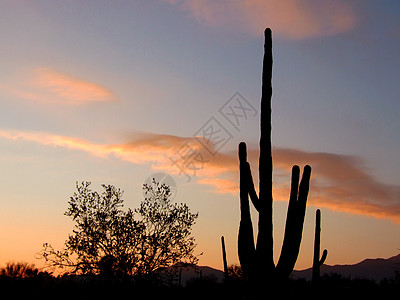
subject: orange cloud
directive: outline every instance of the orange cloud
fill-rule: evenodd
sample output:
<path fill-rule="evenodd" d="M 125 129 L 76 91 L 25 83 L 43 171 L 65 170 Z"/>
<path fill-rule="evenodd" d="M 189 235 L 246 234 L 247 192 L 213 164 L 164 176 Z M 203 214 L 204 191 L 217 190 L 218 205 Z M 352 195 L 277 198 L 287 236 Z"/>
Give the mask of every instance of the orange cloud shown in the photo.
<path fill-rule="evenodd" d="M 34 83 L 39 87 L 70 103 L 78 104 L 88 102 L 101 102 L 113 100 L 114 97 L 110 90 L 100 85 L 67 75 L 53 70 L 49 68 L 39 68 L 34 71 L 35 75 Z"/>
<path fill-rule="evenodd" d="M 114 101 L 116 98 L 110 90 L 98 84 L 68 75 L 50 68 L 37 68 L 24 74 L 18 74 L 18 79 L 11 79 L 7 85 L 0 85 L 0 89 L 10 94 L 20 98 L 37 102 L 62 104 L 71 105 L 76 105 L 94 102 L 99 102 Z"/>
<path fill-rule="evenodd" d="M 268 27 L 272 28 L 274 34 L 291 39 L 301 39 L 332 35 L 348 31 L 352 29 L 356 26 L 357 20 L 354 10 L 348 2 L 340 0 L 327 0 L 323 1 L 317 0 L 250 0 L 228 1 L 200 0 L 164 0 L 186 11 L 199 22 L 215 27 L 228 27 L 234 30 L 244 30 L 245 32 L 257 35 L 262 35 L 264 28 Z"/>
<path fill-rule="evenodd" d="M 274 200 L 279 201 L 287 201 L 289 195 L 291 167 L 295 164 L 302 166 L 308 164 L 312 166 L 312 172 L 309 204 L 334 210 L 371 216 L 378 218 L 387 218 L 400 224 L 400 186 L 390 185 L 379 182 L 364 165 L 362 160 L 355 156 L 350 156 L 328 153 L 321 153 L 307 152 L 295 149 L 273 148 L 274 168 Z M 182 176 L 188 175 L 198 183 L 212 187 L 214 192 L 223 193 L 238 194 L 238 159 L 236 153 L 217 153 L 215 157 L 208 155 L 202 146 L 194 138 L 180 137 L 171 135 L 153 134 L 138 134 L 128 143 L 108 145 L 92 143 L 85 140 L 70 137 L 34 132 L 8 131 L 0 130 L 0 138 L 34 142 L 49 146 L 62 147 L 74 150 L 84 151 L 92 155 L 104 158 L 114 156 L 126 161 L 136 164 L 149 164 L 155 169 Z M 248 159 L 251 165 L 255 184 L 257 187 L 258 175 L 258 149 L 248 148 Z M 199 154 L 203 156 L 201 160 Z"/>
<path fill-rule="evenodd" d="M 237 194 L 238 190 L 238 182 L 230 179 L 216 178 L 202 178 L 197 181 L 198 183 L 204 185 L 211 186 L 213 187 L 215 192 L 220 194 L 224 194 L 229 193 L 235 195 Z"/>

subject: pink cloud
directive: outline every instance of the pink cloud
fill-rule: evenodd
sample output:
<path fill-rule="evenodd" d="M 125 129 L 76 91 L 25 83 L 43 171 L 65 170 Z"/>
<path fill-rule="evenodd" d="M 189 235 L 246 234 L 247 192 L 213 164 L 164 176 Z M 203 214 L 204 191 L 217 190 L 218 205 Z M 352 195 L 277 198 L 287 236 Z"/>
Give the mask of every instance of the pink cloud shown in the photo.
<path fill-rule="evenodd" d="M 181 9 L 187 12 L 198 21 L 204 24 L 214 27 L 225 27 L 257 35 L 262 35 L 265 28 L 270 27 L 276 35 L 290 39 L 301 39 L 332 35 L 349 31 L 355 27 L 357 22 L 356 14 L 354 9 L 347 1 L 337 0 L 327 0 L 323 1 L 317 0 L 250 0 L 228 1 L 200 0 L 163 0 L 177 6 Z"/>

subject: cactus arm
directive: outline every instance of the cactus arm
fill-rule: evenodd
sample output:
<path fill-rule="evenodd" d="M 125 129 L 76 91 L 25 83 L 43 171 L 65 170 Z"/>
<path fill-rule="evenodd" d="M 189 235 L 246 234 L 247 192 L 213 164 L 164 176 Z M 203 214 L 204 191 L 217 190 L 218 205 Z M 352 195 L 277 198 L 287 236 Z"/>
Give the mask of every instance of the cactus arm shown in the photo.
<path fill-rule="evenodd" d="M 238 254 L 244 277 L 247 278 L 251 277 L 252 261 L 254 259 L 255 251 L 254 239 L 250 211 L 248 195 L 249 179 L 248 173 L 247 152 L 246 145 L 243 141 L 239 145 L 239 154 L 240 184 L 240 200 L 241 218 L 239 227 L 238 242 Z"/>
<path fill-rule="evenodd" d="M 321 267 L 324 263 L 327 257 L 327 254 L 328 252 L 325 248 L 322 255 L 322 256 L 319 262 L 319 264 Z"/>
<path fill-rule="evenodd" d="M 248 192 L 253 205 L 258 212 L 259 210 L 259 205 L 260 207 L 259 199 L 255 190 L 254 184 L 249 163 L 247 163 L 247 170 L 246 168 L 248 179 Z"/>
<path fill-rule="evenodd" d="M 300 171 L 298 166 L 294 166 L 292 169 L 292 177 L 291 190 L 288 208 L 285 231 L 281 254 L 276 268 L 277 276 L 283 278 L 288 278 L 293 270 L 298 256 L 302 237 L 303 227 L 305 215 L 307 198 L 308 194 L 311 169 L 309 166 L 305 166 L 304 169 L 302 179 L 298 188 L 299 176 Z"/>
<path fill-rule="evenodd" d="M 281 252 L 276 268 L 276 273 L 281 277 L 285 277 L 285 274 L 289 272 L 290 268 L 290 255 L 294 246 L 294 241 L 296 221 L 297 207 L 298 203 L 297 203 L 299 180 L 300 169 L 296 165 L 292 167 L 291 186 L 287 215 L 285 227 L 284 239 L 282 247 Z"/>
<path fill-rule="evenodd" d="M 240 203 L 241 215 L 241 219 L 247 220 L 251 220 L 249 202 L 248 196 L 249 190 L 249 179 L 250 179 L 248 175 L 249 171 L 249 166 L 247 160 L 247 145 L 242 141 L 239 145 L 238 153 L 239 155 L 239 166 L 240 176 L 239 180 L 240 190 Z"/>
<path fill-rule="evenodd" d="M 292 167 L 291 188 L 289 202 L 288 206 L 287 219 L 292 220 L 294 217 L 295 212 L 296 214 L 296 207 L 298 204 L 297 200 L 298 196 L 299 182 L 300 168 L 296 165 Z"/>
<path fill-rule="evenodd" d="M 309 190 L 309 186 L 311 174 L 311 168 L 308 164 L 304 167 L 302 179 L 300 183 L 299 190 L 298 203 L 299 201 L 299 208 L 300 210 L 305 212 L 306 208 L 306 206 Z"/>

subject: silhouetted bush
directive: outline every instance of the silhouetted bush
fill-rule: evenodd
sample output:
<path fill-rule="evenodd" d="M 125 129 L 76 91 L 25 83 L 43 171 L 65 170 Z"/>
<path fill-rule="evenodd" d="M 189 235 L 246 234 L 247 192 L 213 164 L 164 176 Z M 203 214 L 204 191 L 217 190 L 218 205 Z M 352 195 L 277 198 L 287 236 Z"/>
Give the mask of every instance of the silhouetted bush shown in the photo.
<path fill-rule="evenodd" d="M 1 268 L 0 271 L 0 275 L 2 276 L 16 278 L 24 278 L 33 277 L 37 275 L 39 271 L 36 269 L 34 264 L 30 264 L 25 262 L 7 262 L 5 267 Z"/>

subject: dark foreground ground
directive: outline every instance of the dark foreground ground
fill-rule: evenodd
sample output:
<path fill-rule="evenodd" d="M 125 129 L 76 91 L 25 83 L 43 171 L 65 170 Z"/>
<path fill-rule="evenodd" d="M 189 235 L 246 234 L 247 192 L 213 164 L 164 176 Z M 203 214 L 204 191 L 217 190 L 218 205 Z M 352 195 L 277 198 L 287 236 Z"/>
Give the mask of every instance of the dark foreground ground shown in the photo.
<path fill-rule="evenodd" d="M 275 291 L 271 291 L 265 286 L 253 297 L 249 296 L 249 291 L 240 280 L 235 280 L 219 283 L 214 278 L 206 278 L 189 281 L 185 287 L 180 287 L 175 283 L 174 285 L 162 283 L 158 281 L 142 280 L 119 280 L 111 278 L 74 276 L 55 277 L 45 274 L 39 275 L 32 278 L 22 278 L 0 277 L 0 289 L 2 295 L 7 295 L 5 299 L 112 299 L 202 299 L 206 300 L 217 299 L 287 299 L 295 297 L 299 299 L 388 299 L 400 299 L 400 278 L 385 280 L 378 284 L 368 280 L 350 279 L 335 275 L 324 276 L 321 280 L 320 285 L 316 287 L 304 280 L 291 280 L 281 288 L 275 287 Z"/>

